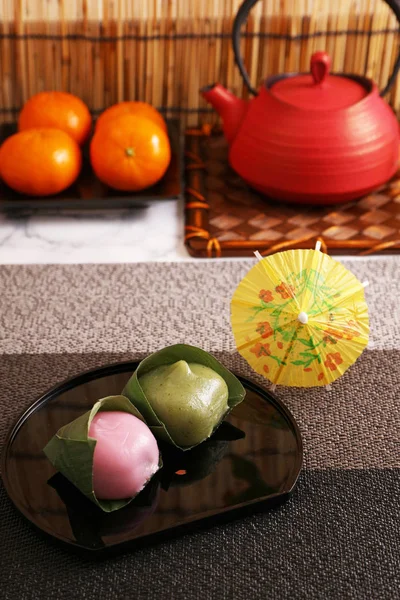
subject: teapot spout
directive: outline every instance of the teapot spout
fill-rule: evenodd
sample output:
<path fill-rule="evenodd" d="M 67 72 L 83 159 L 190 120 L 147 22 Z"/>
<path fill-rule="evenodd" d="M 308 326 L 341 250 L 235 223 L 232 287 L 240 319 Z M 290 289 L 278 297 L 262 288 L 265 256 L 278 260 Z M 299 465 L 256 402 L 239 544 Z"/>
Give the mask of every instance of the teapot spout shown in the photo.
<path fill-rule="evenodd" d="M 238 98 L 220 84 L 214 84 L 209 86 L 203 87 L 200 91 L 202 95 L 216 110 L 221 117 L 223 122 L 223 128 L 224 134 L 229 144 L 233 141 L 235 137 L 247 109 L 247 102 Z"/>

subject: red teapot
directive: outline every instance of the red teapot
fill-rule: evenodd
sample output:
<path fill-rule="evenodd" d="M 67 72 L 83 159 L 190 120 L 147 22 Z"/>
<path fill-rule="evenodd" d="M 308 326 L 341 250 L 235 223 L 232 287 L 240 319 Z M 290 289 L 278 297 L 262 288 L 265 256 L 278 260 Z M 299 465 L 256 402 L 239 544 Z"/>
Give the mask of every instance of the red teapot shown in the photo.
<path fill-rule="evenodd" d="M 399 155 L 399 127 L 395 114 L 382 98 L 392 86 L 400 66 L 400 54 L 386 88 L 380 94 L 375 83 L 363 76 L 329 73 L 330 59 L 325 52 L 317 52 L 312 56 L 310 74 L 287 74 L 269 77 L 263 84 L 258 93 L 252 87 L 240 54 L 240 30 L 256 0 L 245 0 L 239 9 L 234 22 L 232 38 L 236 62 L 246 85 L 255 98 L 247 101 L 237 98 L 218 83 L 201 89 L 202 96 L 212 104 L 222 118 L 225 137 L 230 145 L 229 160 L 232 167 L 249 185 L 265 194 L 288 202 L 324 205 L 349 201 L 373 191 L 393 176 L 398 169 Z M 385 0 L 395 13 L 400 24 L 400 7 L 395 0 Z"/>

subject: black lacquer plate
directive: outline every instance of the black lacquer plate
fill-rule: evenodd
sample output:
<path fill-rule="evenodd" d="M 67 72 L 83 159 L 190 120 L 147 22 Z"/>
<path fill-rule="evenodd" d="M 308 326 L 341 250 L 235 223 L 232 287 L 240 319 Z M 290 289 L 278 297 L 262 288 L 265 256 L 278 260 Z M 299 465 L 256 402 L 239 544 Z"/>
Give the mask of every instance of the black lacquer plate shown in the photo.
<path fill-rule="evenodd" d="M 166 120 L 171 147 L 171 162 L 165 174 L 159 182 L 153 186 L 139 192 L 121 192 L 112 189 L 100 182 L 91 168 L 89 157 L 89 143 L 83 149 L 83 165 L 80 175 L 73 185 L 59 194 L 43 198 L 22 195 L 9 188 L 4 182 L 0 182 L 0 210 L 11 212 L 31 209 L 49 211 L 65 209 L 121 209 L 133 207 L 145 207 L 155 201 L 176 200 L 181 197 L 183 189 L 183 146 L 181 137 L 179 120 L 175 119 Z M 16 123 L 5 123 L 0 125 L 0 144 L 17 130 Z"/>
<path fill-rule="evenodd" d="M 296 483 L 302 464 L 302 441 L 296 422 L 285 406 L 267 391 L 245 379 L 239 378 L 247 390 L 245 401 L 236 407 L 211 438 L 191 451 L 182 452 L 165 445 L 161 445 L 164 466 L 143 491 L 125 508 L 110 514 L 105 514 L 82 495 L 79 491 L 54 469 L 41 450 L 60 427 L 90 409 L 96 400 L 120 392 L 139 363 L 129 362 L 109 366 L 85 373 L 63 383 L 45 394 L 22 415 L 9 433 L 2 456 L 2 476 L 7 493 L 18 510 L 37 528 L 71 549 L 96 557 L 140 546 L 216 523 L 227 521 L 242 515 L 279 504 L 289 497 Z"/>

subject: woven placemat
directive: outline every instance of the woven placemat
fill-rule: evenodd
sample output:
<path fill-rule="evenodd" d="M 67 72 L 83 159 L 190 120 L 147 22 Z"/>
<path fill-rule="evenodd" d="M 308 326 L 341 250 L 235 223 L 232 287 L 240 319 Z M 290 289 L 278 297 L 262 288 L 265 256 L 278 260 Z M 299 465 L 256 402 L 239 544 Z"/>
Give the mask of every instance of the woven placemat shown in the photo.
<path fill-rule="evenodd" d="M 360 280 L 369 279 L 366 295 L 370 313 L 371 333 L 369 345 L 355 365 L 333 384 L 331 390 L 278 388 L 276 394 L 290 408 L 300 427 L 304 444 L 304 465 L 294 497 L 278 509 L 176 539 L 99 563 L 86 562 L 49 542 L 28 526 L 11 504 L 0 481 L 0 600 L 125 600 L 396 600 L 400 589 L 400 327 L 397 292 L 400 270 L 399 257 L 380 257 L 375 260 L 346 259 L 344 263 Z M 184 341 L 210 351 L 229 368 L 266 386 L 266 380 L 254 373 L 236 351 L 229 323 L 229 302 L 234 289 L 250 267 L 250 260 L 234 261 L 194 261 L 180 263 L 0 266 L 0 451 L 7 432 L 19 413 L 50 387 L 82 371 L 119 361 L 138 359 L 163 346 Z"/>
<path fill-rule="evenodd" d="M 200 130 L 188 130 L 186 137 L 186 198 L 185 243 L 190 254 L 195 257 L 228 256 L 250 256 L 256 250 L 267 254 L 278 250 L 292 248 L 309 248 L 318 238 L 322 243 L 323 248 L 331 253 L 356 254 L 370 254 L 378 252 L 400 252 L 400 172 L 386 185 L 374 193 L 356 201 L 336 206 L 318 207 L 291 205 L 269 199 L 254 191 L 228 165 L 228 146 L 221 132 L 204 127 Z"/>

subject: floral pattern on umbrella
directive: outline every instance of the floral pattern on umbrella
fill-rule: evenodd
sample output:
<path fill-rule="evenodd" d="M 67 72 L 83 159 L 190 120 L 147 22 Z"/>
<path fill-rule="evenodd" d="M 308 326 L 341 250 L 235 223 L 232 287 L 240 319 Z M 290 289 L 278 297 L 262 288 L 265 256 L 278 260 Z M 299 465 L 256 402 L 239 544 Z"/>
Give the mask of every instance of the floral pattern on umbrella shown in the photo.
<path fill-rule="evenodd" d="M 345 267 L 328 256 L 316 250 L 294 250 L 276 254 L 261 261 L 253 267 L 238 286 L 231 303 L 231 320 L 237 348 L 255 370 L 275 383 L 304 386 L 325 385 L 343 374 L 363 350 L 368 340 L 369 326 L 363 286 Z"/>

